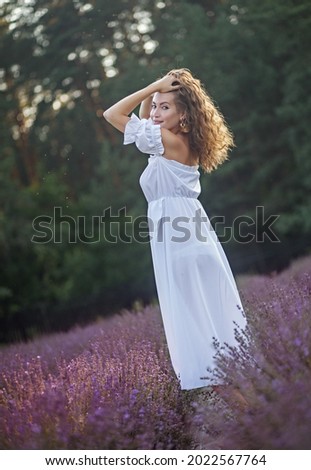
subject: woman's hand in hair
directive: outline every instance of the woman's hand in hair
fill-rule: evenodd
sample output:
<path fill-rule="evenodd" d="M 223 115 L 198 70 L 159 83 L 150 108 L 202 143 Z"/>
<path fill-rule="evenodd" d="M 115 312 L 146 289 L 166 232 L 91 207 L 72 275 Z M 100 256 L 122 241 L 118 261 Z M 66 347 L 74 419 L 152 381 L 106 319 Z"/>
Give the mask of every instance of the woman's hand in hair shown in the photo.
<path fill-rule="evenodd" d="M 165 75 L 165 76 L 155 82 L 154 83 L 158 92 L 163 93 L 172 92 L 170 91 L 175 91 L 180 88 L 180 83 L 175 76 L 171 75 Z"/>

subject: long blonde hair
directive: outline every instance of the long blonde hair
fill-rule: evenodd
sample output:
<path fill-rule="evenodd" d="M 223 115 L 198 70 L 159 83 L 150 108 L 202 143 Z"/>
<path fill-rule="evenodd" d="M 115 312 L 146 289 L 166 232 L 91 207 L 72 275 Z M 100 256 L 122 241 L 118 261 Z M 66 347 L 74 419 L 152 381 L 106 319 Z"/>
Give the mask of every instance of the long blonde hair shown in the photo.
<path fill-rule="evenodd" d="M 194 77 L 188 69 L 183 68 L 181 69 L 174 69 L 167 73 L 173 75 L 180 84 L 180 88 L 174 92 L 176 106 L 181 112 L 185 112 L 184 131 L 189 132 L 189 139 L 190 147 L 194 155 L 198 158 L 198 162 L 201 168 L 206 172 L 210 173 L 227 159 L 229 150 L 234 147 L 233 136 L 227 126 L 223 116 L 206 92 L 200 81 Z"/>

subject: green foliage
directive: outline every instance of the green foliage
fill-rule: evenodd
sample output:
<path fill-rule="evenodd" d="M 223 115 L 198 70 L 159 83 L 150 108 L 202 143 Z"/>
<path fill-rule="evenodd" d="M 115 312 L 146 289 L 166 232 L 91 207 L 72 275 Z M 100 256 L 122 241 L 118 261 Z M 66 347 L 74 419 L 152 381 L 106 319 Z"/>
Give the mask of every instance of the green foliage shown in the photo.
<path fill-rule="evenodd" d="M 311 222 L 310 101 L 311 66 L 308 57 L 311 14 L 310 1 L 266 0 L 261 2 L 182 0 L 159 2 L 148 0 L 115 1 L 97 0 L 89 4 L 77 1 L 64 0 L 54 3 L 38 0 L 28 4 L 15 0 L 1 5 L 0 38 L 0 116 L 3 123 L 0 130 L 1 147 L 0 174 L 0 241 L 1 249 L 0 306 L 1 340 L 40 329 L 61 328 L 86 319 L 76 306 L 89 306 L 89 315 L 108 312 L 141 298 L 150 299 L 155 293 L 149 246 L 144 240 L 137 241 L 139 228 L 135 220 L 146 213 L 146 204 L 137 182 L 147 160 L 133 148 L 122 148 L 122 137 L 103 120 L 102 113 L 109 105 L 174 67 L 187 67 L 200 78 L 221 109 L 235 135 L 236 147 L 229 160 L 215 174 L 202 176 L 202 202 L 211 218 L 224 215 L 226 227 L 234 226 L 234 237 L 223 241 L 234 271 L 270 271 L 284 267 L 292 257 L 304 252 L 310 247 Z M 272 213 L 280 216 L 272 227 L 281 243 L 261 242 L 239 243 L 239 226 L 233 222 L 240 216 L 256 217 L 256 206 L 264 206 L 266 220 Z M 119 214 L 120 229 L 134 234 L 136 241 L 111 243 L 102 234 L 99 241 L 88 243 L 92 228 L 92 217 L 99 216 L 110 206 L 113 217 Z M 39 216 L 54 217 L 56 206 L 70 223 L 58 219 L 53 234 L 62 234 L 62 243 L 33 243 L 33 221 Z M 113 218 L 105 221 L 105 231 L 115 230 Z M 86 217 L 86 230 L 78 222 L 80 217 Z M 77 243 L 69 243 L 76 232 Z M 221 239 L 222 227 L 216 226 Z M 125 216 L 132 216 L 129 224 Z"/>
<path fill-rule="evenodd" d="M 310 237 L 310 218 L 305 216 L 311 209 L 310 183 L 310 130 L 307 124 L 310 120 L 310 62 L 307 57 L 310 34 L 311 9 L 309 2 L 281 1 L 246 2 L 242 0 L 235 2 L 190 2 L 181 0 L 172 4 L 156 30 L 165 40 L 159 41 L 160 45 L 156 52 L 157 56 L 166 67 L 189 67 L 203 82 L 226 117 L 235 136 L 236 149 L 232 153 L 229 161 L 214 174 L 203 176 L 202 181 L 204 189 L 201 200 L 211 217 L 223 215 L 229 228 L 239 216 L 246 215 L 256 221 L 256 206 L 264 206 L 266 215 L 280 215 L 272 228 L 281 243 L 258 243 L 257 239 L 247 245 L 231 241 L 225 245 L 235 268 L 239 270 L 264 271 L 283 268 L 292 256 L 304 251 Z M 237 229 L 235 239 L 239 238 Z"/>

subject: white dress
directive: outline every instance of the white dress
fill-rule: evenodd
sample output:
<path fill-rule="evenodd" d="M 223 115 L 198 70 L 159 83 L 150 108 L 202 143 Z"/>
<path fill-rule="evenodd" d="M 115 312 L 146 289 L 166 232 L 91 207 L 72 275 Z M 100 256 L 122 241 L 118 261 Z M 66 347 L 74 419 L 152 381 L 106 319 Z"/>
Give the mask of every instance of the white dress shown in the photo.
<path fill-rule="evenodd" d="M 206 379 L 208 367 L 213 369 L 215 365 L 213 357 L 215 353 L 213 342 L 215 337 L 221 344 L 225 342 L 233 346 L 237 345 L 234 332 L 236 327 L 235 323 L 244 329 L 246 321 L 242 311 L 242 305 L 231 269 L 222 247 L 198 198 L 201 191 L 198 166 L 190 166 L 165 158 L 159 125 L 154 125 L 150 119 L 140 119 L 133 113 L 125 129 L 124 144 L 134 143 L 141 152 L 149 154 L 148 164 L 140 178 L 140 184 L 148 203 L 148 219 L 151 249 L 158 297 L 171 361 L 176 374 L 180 381 L 181 389 L 193 389 L 214 383 Z"/>

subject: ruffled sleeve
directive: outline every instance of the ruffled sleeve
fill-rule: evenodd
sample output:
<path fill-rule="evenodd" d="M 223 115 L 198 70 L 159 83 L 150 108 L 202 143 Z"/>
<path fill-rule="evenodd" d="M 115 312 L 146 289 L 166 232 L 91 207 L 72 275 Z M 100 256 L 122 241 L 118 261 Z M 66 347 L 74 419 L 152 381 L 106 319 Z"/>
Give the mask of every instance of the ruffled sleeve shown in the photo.
<path fill-rule="evenodd" d="M 163 155 L 164 151 L 164 147 L 162 142 L 162 138 L 161 134 L 160 125 L 154 125 L 150 119 L 140 119 L 133 113 L 130 119 L 126 125 L 124 135 L 124 145 L 135 143 L 137 147 L 141 152 L 146 153 L 150 155 Z"/>

